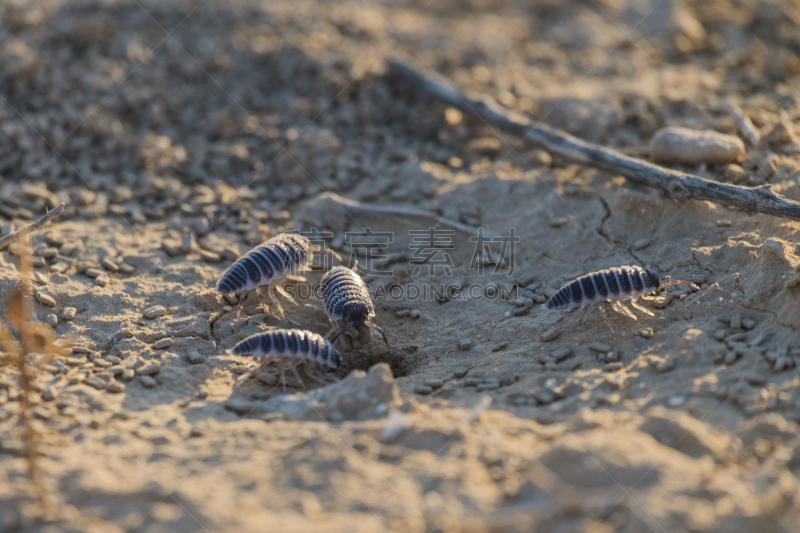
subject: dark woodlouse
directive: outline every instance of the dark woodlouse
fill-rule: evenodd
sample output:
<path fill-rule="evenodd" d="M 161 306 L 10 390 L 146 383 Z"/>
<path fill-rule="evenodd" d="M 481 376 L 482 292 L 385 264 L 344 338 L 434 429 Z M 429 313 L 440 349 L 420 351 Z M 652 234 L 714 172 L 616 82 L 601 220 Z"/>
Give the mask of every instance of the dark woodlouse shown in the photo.
<path fill-rule="evenodd" d="M 388 347 L 388 341 L 382 329 L 368 320 L 376 315 L 368 287 L 357 273 L 350 269 L 342 266 L 338 266 L 327 272 L 321 280 L 321 297 L 324 310 L 331 322 L 332 328 L 325 338 L 334 335 L 331 341 L 333 343 L 352 326 L 363 324 L 372 330 L 379 333 Z M 341 321 L 345 322 L 342 327 Z"/>
<path fill-rule="evenodd" d="M 320 374 L 317 367 L 326 367 L 337 370 L 341 368 L 342 362 L 342 357 L 339 351 L 335 349 L 331 343 L 320 335 L 306 330 L 290 329 L 280 329 L 250 336 L 241 341 L 228 351 L 229 355 L 246 356 L 252 356 L 256 358 L 266 358 L 264 364 L 274 361 L 280 362 L 281 380 L 284 390 L 286 389 L 285 372 L 287 368 L 291 370 L 301 386 L 305 387 L 297 371 L 297 366 L 306 362 L 305 369 L 307 375 L 322 383 L 327 383 Z"/>

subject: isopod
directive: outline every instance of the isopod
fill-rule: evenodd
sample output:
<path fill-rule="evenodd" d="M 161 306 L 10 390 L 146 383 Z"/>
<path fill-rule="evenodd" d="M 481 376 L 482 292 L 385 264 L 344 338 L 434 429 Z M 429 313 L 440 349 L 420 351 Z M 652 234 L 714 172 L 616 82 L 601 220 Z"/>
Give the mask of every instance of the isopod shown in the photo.
<path fill-rule="evenodd" d="M 285 372 L 288 366 L 301 386 L 306 388 L 297 371 L 298 364 L 305 363 L 305 370 L 307 375 L 322 383 L 326 383 L 319 372 L 319 367 L 327 367 L 333 369 L 340 369 L 342 362 L 342 357 L 339 351 L 335 349 L 331 343 L 320 335 L 309 331 L 294 329 L 287 330 L 281 329 L 263 333 L 255 334 L 244 339 L 228 350 L 228 354 L 240 356 L 252 356 L 256 358 L 266 358 L 264 364 L 274 361 L 278 361 L 280 365 L 282 386 L 286 389 Z"/>
<path fill-rule="evenodd" d="M 617 268 L 610 268 L 582 276 L 565 285 L 554 294 L 545 304 L 547 309 L 557 309 L 578 308 L 594 302 L 607 301 L 614 301 L 628 298 L 632 299 L 631 305 L 653 317 L 651 312 L 636 304 L 634 300 L 643 294 L 648 294 L 669 286 L 681 284 L 688 285 L 694 290 L 699 290 L 697 286 L 691 282 L 682 280 L 672 281 L 670 276 L 659 277 L 657 273 L 650 269 L 646 269 L 636 266 L 624 266 Z M 625 311 L 627 315 L 632 316 L 630 312 Z"/>
<path fill-rule="evenodd" d="M 266 285 L 270 299 L 275 305 L 282 318 L 285 312 L 274 294 L 275 289 L 296 306 L 296 301 L 281 288 L 280 280 L 291 274 L 297 274 L 305 270 L 312 260 L 314 251 L 321 251 L 321 248 L 312 246 L 307 238 L 299 234 L 283 233 L 269 239 L 248 252 L 229 267 L 222 276 L 217 285 L 217 292 L 221 295 L 237 293 L 257 289 L 265 313 L 269 312 L 261 291 L 262 286 Z M 326 248 L 326 251 L 339 258 L 338 254 Z M 239 310 L 244 300 L 244 295 L 240 300 Z"/>
<path fill-rule="evenodd" d="M 333 327 L 327 334 L 326 338 L 334 335 L 331 341 L 333 343 L 352 326 L 362 324 L 379 333 L 388 347 L 388 341 L 382 329 L 368 320 L 376 315 L 368 288 L 359 275 L 351 269 L 341 266 L 337 266 L 325 274 L 321 281 L 321 297 L 324 310 Z M 346 323 L 339 328 L 342 319 Z"/>

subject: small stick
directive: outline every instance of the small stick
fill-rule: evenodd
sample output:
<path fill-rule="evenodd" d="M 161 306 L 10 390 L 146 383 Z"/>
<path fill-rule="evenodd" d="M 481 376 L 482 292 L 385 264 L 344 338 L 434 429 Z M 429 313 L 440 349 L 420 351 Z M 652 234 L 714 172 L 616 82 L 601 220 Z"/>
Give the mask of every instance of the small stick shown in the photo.
<path fill-rule="evenodd" d="M 480 235 L 480 229 L 448 219 L 440 217 L 433 213 L 413 208 L 387 206 L 365 203 L 345 198 L 331 192 L 325 192 L 313 199 L 311 205 L 318 212 L 332 211 L 339 208 L 349 215 L 361 214 L 372 215 L 410 217 L 428 219 L 436 225 L 443 225 L 471 235 Z M 483 230 L 483 236 L 497 236 L 496 233 Z"/>
<path fill-rule="evenodd" d="M 389 69 L 419 94 L 446 104 L 479 119 L 504 132 L 528 139 L 550 152 L 572 161 L 607 171 L 613 176 L 622 176 L 634 182 L 661 190 L 667 195 L 677 198 L 705 200 L 789 219 L 800 220 L 800 203 L 774 193 L 769 185 L 754 187 L 744 187 L 708 180 L 692 174 L 656 165 L 583 140 L 546 125 L 535 125 L 510 118 L 504 110 L 487 102 L 468 99 L 458 92 L 424 77 L 402 63 L 390 62 Z"/>
<path fill-rule="evenodd" d="M 761 136 L 751 121 L 750 118 L 744 115 L 742 109 L 731 99 L 729 99 L 727 105 L 727 110 L 734 121 L 738 130 L 743 138 L 749 145 L 754 147 L 758 145 L 761 139 Z"/>
<path fill-rule="evenodd" d="M 65 205 L 63 202 L 30 225 L 25 227 L 2 238 L 0 238 L 0 251 L 11 243 L 41 228 L 54 218 L 63 212 Z"/>

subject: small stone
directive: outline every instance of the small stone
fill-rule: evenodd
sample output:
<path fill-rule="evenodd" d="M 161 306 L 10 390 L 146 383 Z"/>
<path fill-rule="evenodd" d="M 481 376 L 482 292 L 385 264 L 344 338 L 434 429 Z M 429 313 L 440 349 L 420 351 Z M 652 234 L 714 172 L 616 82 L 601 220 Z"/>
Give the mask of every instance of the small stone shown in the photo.
<path fill-rule="evenodd" d="M 201 249 L 199 252 L 202 259 L 207 262 L 212 263 L 217 263 L 223 260 L 220 254 L 206 250 Z"/>
<path fill-rule="evenodd" d="M 160 370 L 160 365 L 155 363 L 151 363 L 141 367 L 136 370 L 136 374 L 140 376 L 149 376 L 158 373 Z"/>
<path fill-rule="evenodd" d="M 556 400 L 556 395 L 554 391 L 547 387 L 543 387 L 534 393 L 534 399 L 541 405 L 547 405 L 551 403 Z"/>
<path fill-rule="evenodd" d="M 548 342 L 555 339 L 560 335 L 561 331 L 557 328 L 553 328 L 540 335 L 539 340 L 543 342 Z"/>
<path fill-rule="evenodd" d="M 731 227 L 732 225 L 732 220 L 727 220 L 721 219 L 716 221 L 716 226 L 722 228 L 727 227 Z"/>
<path fill-rule="evenodd" d="M 650 156 L 653 161 L 689 165 L 698 165 L 702 163 L 713 164 L 727 164 L 741 160 L 745 153 L 744 143 L 737 137 L 708 130 L 695 130 L 679 127 L 666 127 L 657 131 L 650 143 Z"/>
<path fill-rule="evenodd" d="M 567 217 L 560 217 L 552 219 L 549 222 L 550 227 L 557 228 L 563 227 L 567 225 L 569 222 L 569 218 Z"/>
<path fill-rule="evenodd" d="M 125 369 L 122 366 L 118 365 L 113 365 L 107 369 L 112 375 L 117 376 L 121 374 Z"/>
<path fill-rule="evenodd" d="M 34 273 L 34 278 L 37 283 L 43 286 L 48 285 L 49 281 L 49 278 L 44 274 L 40 272 L 36 271 Z"/>
<path fill-rule="evenodd" d="M 238 414 L 244 415 L 249 413 L 253 408 L 253 404 L 249 401 L 238 399 L 229 399 L 224 403 L 224 407 L 229 410 Z"/>
<path fill-rule="evenodd" d="M 153 388 L 157 386 L 157 382 L 156 381 L 152 376 L 148 375 L 140 375 L 139 378 L 140 383 L 147 388 Z"/>
<path fill-rule="evenodd" d="M 421 317 L 421 312 L 418 310 L 415 309 L 410 311 L 409 317 L 413 319 L 417 319 Z"/>
<path fill-rule="evenodd" d="M 232 305 L 239 303 L 238 295 L 234 294 L 225 294 L 227 295 L 222 295 L 225 300 L 225 301 Z"/>
<path fill-rule="evenodd" d="M 410 315 L 411 311 L 410 309 L 402 309 L 400 310 L 396 310 L 395 313 L 397 317 L 402 318 L 408 317 Z"/>
<path fill-rule="evenodd" d="M 125 384 L 118 381 L 111 381 L 106 387 L 107 392 L 116 393 L 120 393 L 124 392 L 126 388 Z"/>
<path fill-rule="evenodd" d="M 268 386 L 274 386 L 278 381 L 278 377 L 274 374 L 265 371 L 261 371 L 256 374 L 257 379 L 261 382 Z"/>
<path fill-rule="evenodd" d="M 50 307 L 56 307 L 56 303 L 55 299 L 51 296 L 39 291 L 34 292 L 34 296 L 37 301 L 43 305 Z"/>
<path fill-rule="evenodd" d="M 433 392 L 433 388 L 429 386 L 425 385 L 419 385 L 415 386 L 414 391 L 416 394 L 425 395 L 431 394 Z"/>
<path fill-rule="evenodd" d="M 105 355 L 104 359 L 109 362 L 113 365 L 117 365 L 120 364 L 121 360 L 119 357 L 114 356 L 110 355 Z"/>
<path fill-rule="evenodd" d="M 459 339 L 458 344 L 459 349 L 464 350 L 469 350 L 472 346 L 470 339 L 466 338 L 461 338 L 463 339 Z"/>
<path fill-rule="evenodd" d="M 76 308 L 72 307 L 65 307 L 62 311 L 61 315 L 61 319 L 67 321 L 69 321 L 75 318 L 77 312 Z"/>
<path fill-rule="evenodd" d="M 730 319 L 730 326 L 732 330 L 738 330 L 742 329 L 742 319 L 741 315 L 737 314 Z"/>
<path fill-rule="evenodd" d="M 649 238 L 643 238 L 634 242 L 630 247 L 634 250 L 640 250 L 650 245 L 651 241 Z"/>
<path fill-rule="evenodd" d="M 84 274 L 89 277 L 94 279 L 104 274 L 105 273 L 101 270 L 97 268 L 89 268 L 85 270 Z"/>
<path fill-rule="evenodd" d="M 162 316 L 166 315 L 166 308 L 161 305 L 156 305 L 146 309 L 142 313 L 143 318 L 151 319 Z"/>
<path fill-rule="evenodd" d="M 748 318 L 744 318 L 743 320 L 742 318 L 742 326 L 747 330 L 751 330 L 755 328 L 757 323 L 753 320 Z"/>
<path fill-rule="evenodd" d="M 205 360 L 205 356 L 195 349 L 190 349 L 187 354 L 188 359 L 190 363 L 195 364 L 202 364 Z"/>
<path fill-rule="evenodd" d="M 638 331 L 637 330 L 637 335 L 646 339 L 650 339 L 654 336 L 654 332 L 653 328 L 644 328 Z"/>
<path fill-rule="evenodd" d="M 607 353 L 611 351 L 611 347 L 607 344 L 602 342 L 597 341 L 590 344 L 589 347 L 590 350 L 600 353 Z"/>
<path fill-rule="evenodd" d="M 100 260 L 100 265 L 108 271 L 115 272 L 119 271 L 119 266 L 115 263 L 108 257 L 104 257 L 104 258 Z"/>
<path fill-rule="evenodd" d="M 101 379 L 97 377 L 92 376 L 85 379 L 84 383 L 96 389 L 101 390 L 106 387 L 106 382 Z"/>
<path fill-rule="evenodd" d="M 664 373 L 672 370 L 676 367 L 676 363 L 675 359 L 668 359 L 659 363 L 656 367 L 656 371 L 660 373 Z"/>
<path fill-rule="evenodd" d="M 497 390 L 500 386 L 499 382 L 495 381 L 486 381 L 488 382 L 479 383 L 476 388 L 477 392 L 480 392 L 488 390 Z"/>
<path fill-rule="evenodd" d="M 722 329 L 716 331 L 714 336 L 715 340 L 719 341 L 721 342 L 725 340 L 727 334 L 726 330 Z"/>
<path fill-rule="evenodd" d="M 209 391 L 202 389 L 197 392 L 196 397 L 201 400 L 203 400 L 207 398 L 208 396 L 208 392 Z"/>
<path fill-rule="evenodd" d="M 68 378 L 68 383 L 71 384 L 77 384 L 81 383 L 86 379 L 87 375 L 87 374 L 80 372 L 73 375 Z"/>
<path fill-rule="evenodd" d="M 55 327 L 58 323 L 58 319 L 57 315 L 53 313 L 48 313 L 44 318 L 44 322 L 49 325 Z"/>
<path fill-rule="evenodd" d="M 497 352 L 504 349 L 508 346 L 508 342 L 505 342 L 505 341 L 494 347 L 490 350 L 493 352 Z"/>
<path fill-rule="evenodd" d="M 110 279 L 108 275 L 104 274 L 100 276 L 98 276 L 95 280 L 95 284 L 101 287 L 103 287 L 107 286 L 110 281 Z"/>
<path fill-rule="evenodd" d="M 113 366 L 113 363 L 104 359 L 96 359 L 92 362 L 95 367 L 103 369 L 109 368 L 109 367 Z"/>
<path fill-rule="evenodd" d="M 120 379 L 127 382 L 133 380 L 135 373 L 134 369 L 129 368 L 124 370 L 123 371 L 120 375 Z"/>
<path fill-rule="evenodd" d="M 465 367 L 461 367 L 454 371 L 453 376 L 454 377 L 458 379 L 460 379 L 466 376 L 469 371 L 469 368 Z"/>
<path fill-rule="evenodd" d="M 155 349 L 164 349 L 174 345 L 175 341 L 171 338 L 162 338 L 154 343 L 154 345 L 153 345 Z"/>
<path fill-rule="evenodd" d="M 125 263 L 120 263 L 118 266 L 120 272 L 124 274 L 130 274 L 134 272 L 136 268 L 132 265 Z"/>
<path fill-rule="evenodd" d="M 672 408 L 678 407 L 682 405 L 686 402 L 686 398 L 684 396 L 680 395 L 675 395 L 677 396 L 673 396 L 669 399 L 667 403 L 669 407 L 674 407 Z"/>
<path fill-rule="evenodd" d="M 55 394 L 54 390 L 50 387 L 46 387 L 48 388 L 43 389 L 41 393 L 41 399 L 47 402 L 52 401 L 55 399 Z"/>
<path fill-rule="evenodd" d="M 572 349 L 569 347 L 565 347 L 557 350 L 550 354 L 550 357 L 557 362 L 564 360 L 572 354 Z"/>

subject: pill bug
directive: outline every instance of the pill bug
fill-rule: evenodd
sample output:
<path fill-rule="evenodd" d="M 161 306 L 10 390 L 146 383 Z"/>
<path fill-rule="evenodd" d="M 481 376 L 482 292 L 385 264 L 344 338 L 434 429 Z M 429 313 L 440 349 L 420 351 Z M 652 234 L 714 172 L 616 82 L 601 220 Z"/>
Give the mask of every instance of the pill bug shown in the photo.
<path fill-rule="evenodd" d="M 301 386 L 305 387 L 296 369 L 300 364 L 305 363 L 305 370 L 307 375 L 322 383 L 327 383 L 320 373 L 320 367 L 337 370 L 341 367 L 342 359 L 340 352 L 335 349 L 331 343 L 320 335 L 306 330 L 290 329 L 280 329 L 250 336 L 239 342 L 228 351 L 229 355 L 244 356 L 252 356 L 256 358 L 266 358 L 263 364 L 268 364 L 273 361 L 277 361 L 280 365 L 282 386 L 286 390 L 285 371 L 290 369 Z"/>
<path fill-rule="evenodd" d="M 628 299 L 634 300 L 643 294 L 648 294 L 669 286 L 681 284 L 688 285 L 694 290 L 699 290 L 697 286 L 691 282 L 680 280 L 672 281 L 670 276 L 659 277 L 657 273 L 650 269 L 646 269 L 636 266 L 623 266 L 618 268 L 612 268 L 584 275 L 563 286 L 546 302 L 545 307 L 551 310 L 576 308 L 584 306 L 594 302 Z M 649 311 L 632 303 L 637 308 L 651 315 Z"/>
<path fill-rule="evenodd" d="M 341 266 L 337 266 L 325 274 L 321 281 L 321 297 L 324 310 L 330 321 L 332 326 L 325 338 L 332 336 L 331 342 L 335 343 L 338 338 L 353 326 L 362 324 L 380 334 L 388 348 L 388 341 L 382 329 L 368 320 L 376 315 L 368 288 L 359 275 L 351 269 Z M 341 321 L 345 322 L 341 328 Z"/>
<path fill-rule="evenodd" d="M 283 290 L 281 280 L 291 274 L 295 275 L 305 270 L 312 260 L 314 251 L 322 251 L 321 247 L 316 247 L 304 236 L 292 233 L 284 233 L 271 238 L 249 251 L 230 266 L 221 277 L 217 285 L 217 292 L 221 295 L 232 294 L 257 289 L 265 314 L 268 310 L 260 287 L 266 285 L 270 301 L 275 304 L 280 316 L 284 317 L 284 310 L 274 294 L 275 289 L 290 302 L 297 305 L 294 299 Z M 240 298 L 239 312 L 245 299 L 246 294 Z M 326 249 L 327 252 L 340 259 L 337 253 Z"/>

